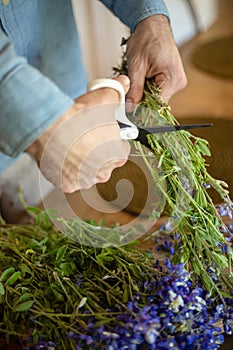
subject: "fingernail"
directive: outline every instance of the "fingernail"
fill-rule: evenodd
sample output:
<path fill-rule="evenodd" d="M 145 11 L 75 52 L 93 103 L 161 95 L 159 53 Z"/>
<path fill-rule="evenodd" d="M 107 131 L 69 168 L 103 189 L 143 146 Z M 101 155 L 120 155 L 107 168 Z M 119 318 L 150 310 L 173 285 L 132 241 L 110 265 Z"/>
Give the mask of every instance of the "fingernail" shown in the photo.
<path fill-rule="evenodd" d="M 125 103 L 126 109 L 127 112 L 131 112 L 133 110 L 134 104 L 132 100 L 133 99 L 127 98 Z"/>
<path fill-rule="evenodd" d="M 96 176 L 97 182 L 107 182 L 111 176 L 111 173 L 100 173 Z"/>
<path fill-rule="evenodd" d="M 118 160 L 117 160 L 113 162 L 116 167 L 119 167 L 123 166 L 126 162 L 126 160 L 124 159 L 120 159 Z"/>
<path fill-rule="evenodd" d="M 128 77 L 125 75 L 120 75 L 119 77 L 121 78 L 126 86 L 127 88 L 130 84 L 130 81 Z"/>

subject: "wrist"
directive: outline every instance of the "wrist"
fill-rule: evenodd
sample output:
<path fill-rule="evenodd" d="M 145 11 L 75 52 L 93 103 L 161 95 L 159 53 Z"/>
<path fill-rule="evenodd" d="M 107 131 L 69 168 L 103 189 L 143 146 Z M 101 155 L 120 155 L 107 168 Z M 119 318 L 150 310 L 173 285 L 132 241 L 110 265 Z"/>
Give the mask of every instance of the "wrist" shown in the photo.
<path fill-rule="evenodd" d="M 148 27 L 158 28 L 158 30 L 167 30 L 170 32 L 171 32 L 170 24 L 169 19 L 168 17 L 162 14 L 154 14 L 144 19 L 139 22 L 135 29 L 136 30 L 140 28 L 146 27 L 148 30 Z"/>
<path fill-rule="evenodd" d="M 48 127 L 31 145 L 26 148 L 25 152 L 30 154 L 31 155 L 39 162 L 42 156 L 42 154 L 47 143 L 49 139 L 53 133 L 62 123 L 70 118 L 78 111 L 76 105 L 74 104 L 69 108 L 70 109 L 66 112 L 59 118 Z"/>

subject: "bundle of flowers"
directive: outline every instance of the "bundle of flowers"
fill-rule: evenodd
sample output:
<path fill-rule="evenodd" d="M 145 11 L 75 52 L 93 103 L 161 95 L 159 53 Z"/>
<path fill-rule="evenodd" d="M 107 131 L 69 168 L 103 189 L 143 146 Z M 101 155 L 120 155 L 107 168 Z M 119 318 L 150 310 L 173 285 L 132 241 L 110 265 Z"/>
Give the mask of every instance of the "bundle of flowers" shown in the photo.
<path fill-rule="evenodd" d="M 27 208 L 36 216 L 33 224 L 17 226 L 0 223 L 0 334 L 9 342 L 18 342 L 26 349 L 62 350 L 95 349 L 118 350 L 129 349 L 218 349 L 224 340 L 224 334 L 231 334 L 233 327 L 233 302 L 232 298 L 233 286 L 232 264 L 233 250 L 233 225 L 224 220 L 232 218 L 233 206 L 224 183 L 211 177 L 207 172 L 206 158 L 210 153 L 207 142 L 185 131 L 174 133 L 148 136 L 152 151 L 135 142 L 135 147 L 145 163 L 154 181 L 156 193 L 162 194 L 166 201 L 162 214 L 169 219 L 157 230 L 152 230 L 149 235 L 151 251 L 144 251 L 142 242 L 135 241 L 121 245 L 116 245 L 106 236 L 111 234 L 111 230 L 105 231 L 105 227 L 98 226 L 76 219 L 69 222 L 63 222 L 70 235 L 65 235 L 50 221 L 51 213 L 34 208 Z M 159 91 L 149 79 L 145 84 L 144 99 L 131 116 L 137 125 L 177 124 L 168 106 L 161 100 Z M 104 244 L 98 246 L 73 239 L 76 234 L 84 238 L 95 240 L 96 236 L 104 238 Z M 212 201 L 209 191 L 209 187 L 218 192 L 222 199 L 222 204 L 216 207 Z M 111 229 L 114 236 L 124 236 L 120 226 L 116 226 Z M 156 204 L 151 214 L 151 219 L 159 217 Z M 125 61 L 118 71 L 125 73 Z"/>
<path fill-rule="evenodd" d="M 222 282 L 218 270 L 212 262 L 206 273 L 219 290 L 218 294 L 213 286 L 210 291 L 204 286 L 202 277 L 193 271 L 189 272 L 184 263 L 173 264 L 167 257 L 161 262 L 157 260 L 157 250 L 174 257 L 176 249 L 174 242 L 178 237 L 169 233 L 169 241 L 166 232 L 166 226 L 161 228 L 154 244 L 155 252 L 142 252 L 136 242 L 120 247 L 98 248 L 82 246 L 58 231 L 49 221 L 46 212 L 38 211 L 35 224 L 20 226 L 1 224 L 0 248 L 1 264 L 0 289 L 0 333 L 9 342 L 20 343 L 24 349 L 77 349 L 217 349 L 224 340 L 223 333 L 231 334 L 233 327 L 233 303 L 229 292 L 220 288 Z M 232 224 L 225 239 L 232 246 Z M 79 222 L 79 230 L 85 229 L 85 223 Z M 224 257 L 230 253 L 225 251 L 218 255 Z"/>

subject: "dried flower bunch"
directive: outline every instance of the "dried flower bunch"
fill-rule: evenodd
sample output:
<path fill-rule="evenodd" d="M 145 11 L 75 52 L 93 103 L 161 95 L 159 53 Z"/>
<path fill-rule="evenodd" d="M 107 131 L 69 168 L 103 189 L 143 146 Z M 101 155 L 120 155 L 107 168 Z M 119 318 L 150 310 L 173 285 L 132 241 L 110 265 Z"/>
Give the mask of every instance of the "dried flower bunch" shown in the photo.
<path fill-rule="evenodd" d="M 136 246 L 136 242 L 117 248 L 94 248 L 79 245 L 71 239 L 58 232 L 50 222 L 47 213 L 33 208 L 37 212 L 35 224 L 23 226 L 1 224 L 0 248 L 1 262 L 0 291 L 0 333 L 10 342 L 20 342 L 25 349 L 109 349 L 217 349 L 224 340 L 222 324 L 226 333 L 231 334 L 233 326 L 233 307 L 231 298 L 208 292 L 195 272 L 188 272 L 183 263 L 173 265 L 167 258 L 162 265 L 152 253 L 141 252 Z M 156 247 L 166 252 L 174 252 L 177 248 L 161 237 L 156 238 Z M 214 268 L 208 272 L 218 286 L 219 279 Z M 233 229 L 229 224 L 229 239 L 232 239 Z"/>
<path fill-rule="evenodd" d="M 169 219 L 161 228 L 150 235 L 152 251 L 144 252 L 137 241 L 117 247 L 105 245 L 101 248 L 83 245 L 62 234 L 50 221 L 51 213 L 42 211 L 36 208 L 27 208 L 35 217 L 33 224 L 20 226 L 8 225 L 1 221 L 0 228 L 0 333 L 9 342 L 20 342 L 25 349 L 60 349 L 64 350 L 93 349 L 119 350 L 156 349 L 217 349 L 224 340 L 223 333 L 231 334 L 233 327 L 233 302 L 232 298 L 233 286 L 232 270 L 233 225 L 224 223 L 222 219 L 232 218 L 233 207 L 224 183 L 214 179 L 208 174 L 204 157 L 211 155 L 206 140 L 195 137 L 186 131 L 182 132 L 150 136 L 148 140 L 153 149 L 153 153 L 139 144 L 135 145 L 155 181 L 155 185 L 167 199 L 163 212 Z M 145 85 L 144 97 L 141 104 L 131 116 L 137 125 L 147 125 L 177 123 L 168 106 L 161 99 L 158 90 L 149 79 Z M 74 233 L 78 232 L 93 238 L 105 228 L 77 220 L 65 223 L 67 229 Z M 223 203 L 216 208 L 208 192 L 209 185 L 220 193 Z M 122 66 L 116 70 L 121 73 L 127 73 L 124 57 Z M 154 166 L 154 157 L 158 160 L 160 172 Z M 156 259 L 160 252 L 165 259 L 161 262 Z M 120 226 L 111 229 L 122 235 Z M 155 208 L 151 215 L 152 219 L 158 215 Z M 166 181 L 166 192 L 162 185 Z"/>
<path fill-rule="evenodd" d="M 159 188 L 166 200 L 166 205 L 163 212 L 169 219 L 165 226 L 159 230 L 159 234 L 165 231 L 165 239 L 170 232 L 175 249 L 170 252 L 174 255 L 172 261 L 176 263 L 182 262 L 187 270 L 199 277 L 207 290 L 220 295 L 230 294 L 233 289 L 232 256 L 231 242 L 226 237 L 230 229 L 224 224 L 222 217 L 232 219 L 233 204 L 228 194 L 227 184 L 220 180 L 214 179 L 207 171 L 206 156 L 211 156 L 208 143 L 205 139 L 196 137 L 187 131 L 181 131 L 163 134 L 149 135 L 148 140 L 153 152 L 153 157 L 148 149 L 137 143 L 136 147 L 144 160 L 154 180 L 156 189 Z M 162 101 L 159 89 L 154 86 L 153 79 L 148 79 L 145 83 L 143 99 L 139 107 L 135 109 L 131 117 L 137 126 L 151 126 L 178 123 L 172 114 L 168 105 Z M 219 193 L 223 204 L 219 206 L 215 206 L 208 192 L 210 187 Z M 127 74 L 127 64 L 124 53 L 121 66 L 115 69 L 116 73 Z M 213 269 L 218 277 L 219 285 L 210 273 Z M 155 211 L 151 213 L 151 217 L 157 218 L 156 205 Z M 158 159 L 158 165 L 154 166 L 154 158 Z M 166 182 L 166 188 L 162 185 Z"/>

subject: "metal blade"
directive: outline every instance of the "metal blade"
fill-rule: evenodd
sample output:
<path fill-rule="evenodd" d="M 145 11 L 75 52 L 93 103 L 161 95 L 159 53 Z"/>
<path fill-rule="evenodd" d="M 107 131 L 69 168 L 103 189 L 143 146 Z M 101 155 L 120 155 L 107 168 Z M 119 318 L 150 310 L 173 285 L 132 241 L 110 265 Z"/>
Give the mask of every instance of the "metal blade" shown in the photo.
<path fill-rule="evenodd" d="M 187 130 L 199 128 L 210 127 L 214 125 L 211 123 L 206 123 L 202 124 L 192 124 L 172 125 L 165 125 L 161 126 L 149 127 L 142 128 L 138 127 L 139 133 L 138 137 L 134 141 L 138 141 L 145 146 L 151 149 L 151 146 L 149 145 L 147 135 L 150 134 L 155 134 L 178 131 L 183 130 Z M 130 127 L 130 125 L 125 124 L 121 122 L 117 121 L 121 129 L 123 128 Z"/>
<path fill-rule="evenodd" d="M 138 128 L 139 130 L 139 134 L 136 140 L 134 141 L 140 141 L 141 144 L 151 149 L 151 147 L 148 141 L 147 135 L 150 134 L 155 134 L 169 132 L 177 131 L 182 130 L 186 130 L 198 128 L 209 127 L 213 125 L 214 124 L 208 123 L 210 124 L 193 124 L 173 125 L 169 125 L 154 127 Z"/>
<path fill-rule="evenodd" d="M 169 132 L 184 130 L 187 130 L 199 128 L 210 127 L 214 125 L 210 123 L 205 123 L 207 124 L 192 124 L 174 125 L 167 125 L 152 127 L 139 128 L 140 132 L 142 130 L 146 130 L 148 134 L 155 134 Z"/>
<path fill-rule="evenodd" d="M 136 137 L 135 141 L 138 141 L 143 145 L 152 150 L 152 149 L 148 141 L 147 135 L 150 134 L 146 129 L 138 128 L 139 130 L 139 134 L 137 138 Z"/>

